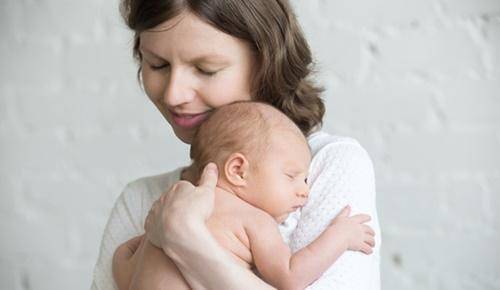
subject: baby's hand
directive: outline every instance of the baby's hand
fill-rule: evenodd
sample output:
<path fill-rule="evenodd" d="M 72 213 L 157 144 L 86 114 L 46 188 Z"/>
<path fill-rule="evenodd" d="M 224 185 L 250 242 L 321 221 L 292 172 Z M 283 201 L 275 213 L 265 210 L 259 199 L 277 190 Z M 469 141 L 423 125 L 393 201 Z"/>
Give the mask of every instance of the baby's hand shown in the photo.
<path fill-rule="evenodd" d="M 330 224 L 330 228 L 335 231 L 336 238 L 345 242 L 348 250 L 360 251 L 366 254 L 372 254 L 372 249 L 375 245 L 374 236 L 375 234 L 372 228 L 364 223 L 371 220 L 371 216 L 364 214 L 360 214 L 349 217 L 351 209 L 350 206 L 346 206 L 334 219 Z"/>

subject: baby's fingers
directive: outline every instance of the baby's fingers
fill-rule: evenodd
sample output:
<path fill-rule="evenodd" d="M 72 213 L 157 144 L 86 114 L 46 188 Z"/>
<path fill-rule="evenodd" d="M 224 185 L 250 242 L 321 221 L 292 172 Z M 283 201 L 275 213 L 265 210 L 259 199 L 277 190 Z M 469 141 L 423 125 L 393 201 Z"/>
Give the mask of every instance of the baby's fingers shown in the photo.
<path fill-rule="evenodd" d="M 369 245 L 369 246 L 373 248 L 375 245 L 375 241 L 373 237 L 372 236 L 368 236 L 365 241 L 365 243 Z"/>
<path fill-rule="evenodd" d="M 369 215 L 365 214 L 359 214 L 351 217 L 351 219 L 358 223 L 365 223 L 370 221 L 371 219 L 371 217 Z"/>
<path fill-rule="evenodd" d="M 367 225 L 363 225 L 364 232 L 369 235 L 371 236 L 375 236 L 375 232 L 374 231 L 371 227 Z"/>
<path fill-rule="evenodd" d="M 369 245 L 365 243 L 363 243 L 363 245 L 361 247 L 360 251 L 363 252 L 363 253 L 368 255 L 373 253 L 372 247 Z"/>

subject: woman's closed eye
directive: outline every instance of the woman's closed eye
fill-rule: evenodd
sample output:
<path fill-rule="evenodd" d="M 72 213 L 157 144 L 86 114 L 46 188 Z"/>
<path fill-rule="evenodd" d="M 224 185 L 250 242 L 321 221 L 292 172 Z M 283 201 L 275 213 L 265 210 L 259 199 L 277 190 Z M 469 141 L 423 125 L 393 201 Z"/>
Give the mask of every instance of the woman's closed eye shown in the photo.
<path fill-rule="evenodd" d="M 207 76 L 212 76 L 216 74 L 218 72 L 216 71 L 210 70 L 202 68 L 198 66 L 197 65 L 196 70 L 201 74 Z"/>
<path fill-rule="evenodd" d="M 148 63 L 149 67 L 153 70 L 160 70 L 168 68 L 170 65 L 168 63 L 160 64 L 154 64 Z"/>

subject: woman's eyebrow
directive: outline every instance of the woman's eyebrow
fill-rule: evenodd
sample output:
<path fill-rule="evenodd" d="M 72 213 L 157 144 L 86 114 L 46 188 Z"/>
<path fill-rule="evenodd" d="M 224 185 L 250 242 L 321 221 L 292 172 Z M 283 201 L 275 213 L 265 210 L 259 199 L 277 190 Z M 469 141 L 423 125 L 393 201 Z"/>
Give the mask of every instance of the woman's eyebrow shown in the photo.
<path fill-rule="evenodd" d="M 210 64 L 224 65 L 229 64 L 229 62 L 226 57 L 223 56 L 219 54 L 213 53 L 210 53 L 206 54 L 202 54 L 194 57 L 187 61 L 190 63 L 197 64 L 203 63 Z M 148 49 L 143 47 L 138 47 L 141 52 L 141 53 L 146 54 L 155 58 L 163 60 L 164 58 L 156 54 Z"/>
<path fill-rule="evenodd" d="M 140 52 L 143 54 L 145 54 L 153 57 L 159 59 L 163 59 L 163 58 L 149 50 L 143 47 L 139 47 Z"/>
<path fill-rule="evenodd" d="M 221 55 L 212 53 L 213 54 L 205 54 L 197 56 L 191 59 L 189 62 L 194 63 L 198 63 L 217 64 L 225 64 L 229 63 L 229 62 L 226 57 L 225 57 Z"/>

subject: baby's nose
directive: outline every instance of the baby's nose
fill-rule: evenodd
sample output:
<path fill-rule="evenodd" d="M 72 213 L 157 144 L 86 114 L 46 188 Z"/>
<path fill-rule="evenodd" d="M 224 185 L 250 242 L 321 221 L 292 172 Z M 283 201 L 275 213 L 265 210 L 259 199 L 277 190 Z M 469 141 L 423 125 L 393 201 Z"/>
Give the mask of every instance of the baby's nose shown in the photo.
<path fill-rule="evenodd" d="M 309 194 L 309 192 L 307 191 L 300 191 L 302 192 L 298 192 L 297 195 L 298 197 L 305 198 L 307 199 Z"/>

